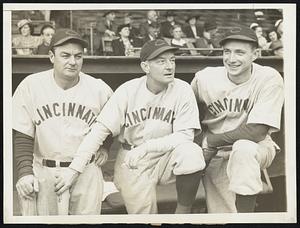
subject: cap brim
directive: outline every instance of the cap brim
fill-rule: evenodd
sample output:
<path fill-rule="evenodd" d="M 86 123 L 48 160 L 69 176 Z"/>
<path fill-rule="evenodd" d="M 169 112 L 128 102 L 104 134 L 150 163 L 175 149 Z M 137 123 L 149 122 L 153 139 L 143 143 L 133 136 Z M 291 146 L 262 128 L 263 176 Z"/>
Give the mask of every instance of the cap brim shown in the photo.
<path fill-rule="evenodd" d="M 150 55 L 148 56 L 146 60 L 151 60 L 153 59 L 162 53 L 168 51 L 174 51 L 174 52 L 179 49 L 177 47 L 165 46 L 163 47 L 162 47 L 156 50 Z"/>
<path fill-rule="evenodd" d="M 88 47 L 88 43 L 84 40 L 77 37 L 69 37 L 71 36 L 67 37 L 63 39 L 59 40 L 59 42 L 57 42 L 51 46 L 53 47 L 58 46 L 66 42 L 67 41 L 71 40 L 75 40 L 80 43 L 81 43 L 84 48 L 87 48 Z"/>
<path fill-rule="evenodd" d="M 252 39 L 246 36 L 240 35 L 232 35 L 230 36 L 229 36 L 219 41 L 219 44 L 222 45 L 223 45 L 225 41 L 230 40 L 234 40 L 247 41 L 251 42 L 258 43 L 258 41 L 254 39 Z"/>

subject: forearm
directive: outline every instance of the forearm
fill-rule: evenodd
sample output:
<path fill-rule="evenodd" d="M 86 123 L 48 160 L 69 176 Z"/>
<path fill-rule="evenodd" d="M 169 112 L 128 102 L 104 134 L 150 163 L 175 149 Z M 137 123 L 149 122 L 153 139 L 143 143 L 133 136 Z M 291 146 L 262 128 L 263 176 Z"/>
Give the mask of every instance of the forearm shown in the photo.
<path fill-rule="evenodd" d="M 186 142 L 192 142 L 194 139 L 194 129 L 188 129 L 188 130 L 176 132 L 166 136 L 154 139 L 147 140 L 145 143 L 145 147 L 147 152 L 153 152 L 164 153 L 173 150 L 179 145 Z"/>
<path fill-rule="evenodd" d="M 219 134 L 207 134 L 207 140 L 208 146 L 213 147 L 217 147 L 221 146 L 232 145 L 234 142 L 238 140 L 243 139 L 249 140 L 257 143 L 265 138 L 268 132 L 269 128 L 267 125 L 259 124 L 242 124 L 242 125 L 235 129 L 231 131 L 226 132 Z"/>
<path fill-rule="evenodd" d="M 18 178 L 19 179 L 24 176 L 29 175 L 33 175 L 33 168 L 32 166 L 33 162 L 33 158 L 34 140 L 33 138 L 29 136 L 15 130 L 13 130 L 14 153 L 16 163 L 16 167 Z"/>
<path fill-rule="evenodd" d="M 95 122 L 91 130 L 85 137 L 81 143 L 75 154 L 73 159 L 72 162 L 69 167 L 81 173 L 89 162 L 93 154 L 95 154 L 98 149 L 103 143 L 104 141 L 111 133 L 108 128 L 107 128 L 102 124 L 98 122 Z"/>

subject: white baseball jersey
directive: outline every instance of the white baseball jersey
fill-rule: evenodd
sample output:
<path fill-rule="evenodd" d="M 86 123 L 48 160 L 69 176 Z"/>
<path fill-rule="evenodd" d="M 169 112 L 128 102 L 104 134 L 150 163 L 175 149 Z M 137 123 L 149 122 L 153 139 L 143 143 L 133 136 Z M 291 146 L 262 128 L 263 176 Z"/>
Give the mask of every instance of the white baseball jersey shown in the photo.
<path fill-rule="evenodd" d="M 113 95 L 100 114 L 97 120 L 106 126 L 113 134 L 113 136 L 119 135 L 118 138 L 121 143 L 125 142 L 131 145 L 139 145 L 149 139 L 158 138 L 181 130 L 190 129 L 200 129 L 199 116 L 195 96 L 189 84 L 179 79 L 174 79 L 174 82 L 170 83 L 167 88 L 158 94 L 154 94 L 148 90 L 146 85 L 147 77 L 143 77 L 131 80 L 125 83 L 118 88 Z"/>
<path fill-rule="evenodd" d="M 79 72 L 80 80 L 74 87 L 64 90 L 57 85 L 54 79 L 53 70 L 50 70 L 30 75 L 23 80 L 15 91 L 13 98 L 13 129 L 35 138 L 34 152 L 35 158 L 40 158 L 65 161 L 71 161 L 73 156 L 85 135 L 89 132 L 91 126 L 96 119 L 99 113 L 113 92 L 110 87 L 100 79 L 96 79 L 86 74 Z"/>
<path fill-rule="evenodd" d="M 198 102 L 205 103 L 207 111 L 202 124 L 207 125 L 209 130 L 215 134 L 221 133 L 236 129 L 242 122 L 251 123 L 264 124 L 270 126 L 270 132 L 280 130 L 280 125 L 281 111 L 284 99 L 283 90 L 283 80 L 280 74 L 274 69 L 270 67 L 260 65 L 253 63 L 252 75 L 249 80 L 241 84 L 237 85 L 229 80 L 225 67 L 208 67 L 196 73 L 195 77 L 191 83 Z"/>

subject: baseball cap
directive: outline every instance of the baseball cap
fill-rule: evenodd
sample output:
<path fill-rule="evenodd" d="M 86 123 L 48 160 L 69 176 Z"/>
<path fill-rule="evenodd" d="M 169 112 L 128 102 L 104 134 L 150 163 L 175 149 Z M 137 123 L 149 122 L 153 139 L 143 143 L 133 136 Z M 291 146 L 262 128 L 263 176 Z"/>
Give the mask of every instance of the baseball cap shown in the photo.
<path fill-rule="evenodd" d="M 70 40 L 75 40 L 79 42 L 84 48 L 88 47 L 88 45 L 87 41 L 84 40 L 78 33 L 73 30 L 69 29 L 60 29 L 56 31 L 51 40 L 50 47 L 51 48 L 57 46 L 59 46 Z"/>
<path fill-rule="evenodd" d="M 238 27 L 235 27 L 229 30 L 225 37 L 219 41 L 220 45 L 223 46 L 226 41 L 229 40 L 235 40 L 246 41 L 254 43 L 257 45 L 258 45 L 258 39 L 254 31 L 247 27 L 242 26 Z"/>
<path fill-rule="evenodd" d="M 168 51 L 173 51 L 175 52 L 179 48 L 170 46 L 165 40 L 159 39 L 155 39 L 157 40 L 152 40 L 145 43 L 142 48 L 140 53 L 140 57 L 141 61 L 144 61 L 153 59 L 162 53 Z"/>
<path fill-rule="evenodd" d="M 32 23 L 33 22 L 29 19 L 24 19 L 20 20 L 17 24 L 17 26 L 19 29 L 23 27 L 24 25 Z"/>

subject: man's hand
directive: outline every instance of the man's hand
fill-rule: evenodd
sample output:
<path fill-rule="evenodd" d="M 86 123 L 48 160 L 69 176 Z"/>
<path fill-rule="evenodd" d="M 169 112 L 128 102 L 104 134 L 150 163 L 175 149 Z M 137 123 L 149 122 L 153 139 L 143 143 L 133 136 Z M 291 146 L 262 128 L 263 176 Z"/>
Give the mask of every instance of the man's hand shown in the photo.
<path fill-rule="evenodd" d="M 34 194 L 39 191 L 38 180 L 34 175 L 26 175 L 19 179 L 16 185 L 17 193 L 18 191 L 19 196 L 24 198 L 26 199 L 33 200 L 34 198 Z"/>
<path fill-rule="evenodd" d="M 146 154 L 146 151 L 145 144 L 143 144 L 139 146 L 132 149 L 133 150 L 128 151 L 124 159 L 124 162 L 127 167 L 131 169 L 136 169 L 137 167 L 138 161 L 143 158 Z"/>
<path fill-rule="evenodd" d="M 79 172 L 73 169 L 69 168 L 65 168 L 65 169 L 60 170 L 60 172 L 57 172 L 55 176 L 55 191 L 57 195 L 60 195 L 65 191 L 69 189 L 78 177 L 79 176 Z"/>
<path fill-rule="evenodd" d="M 95 157 L 95 164 L 99 167 L 105 164 L 108 158 L 108 150 L 106 148 L 102 147 L 100 147 L 100 149 L 96 152 Z"/>

